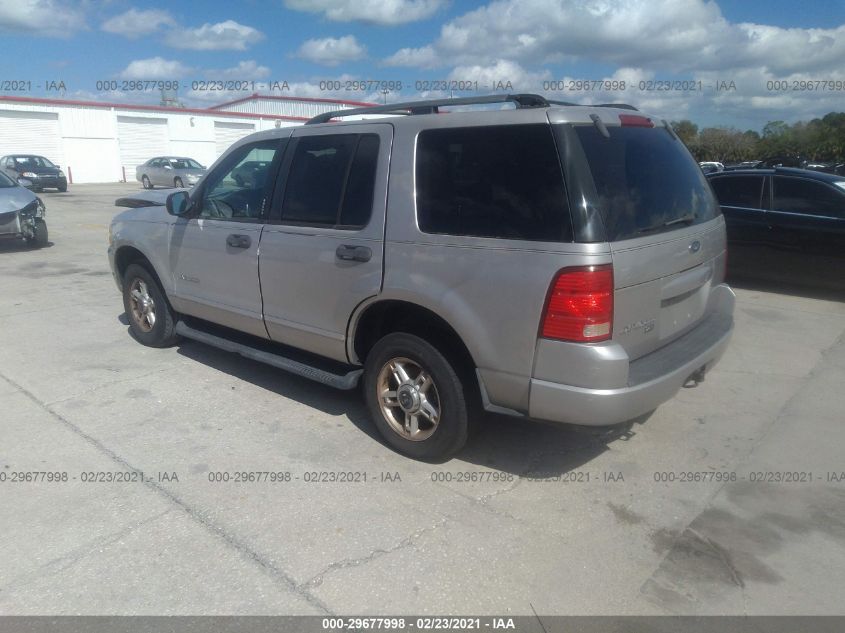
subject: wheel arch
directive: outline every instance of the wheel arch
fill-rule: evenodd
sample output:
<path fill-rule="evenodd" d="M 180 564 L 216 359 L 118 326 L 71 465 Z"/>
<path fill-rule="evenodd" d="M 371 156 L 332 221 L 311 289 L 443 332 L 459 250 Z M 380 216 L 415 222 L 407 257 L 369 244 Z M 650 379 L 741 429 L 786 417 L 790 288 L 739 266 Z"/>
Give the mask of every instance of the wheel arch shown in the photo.
<path fill-rule="evenodd" d="M 151 260 L 140 250 L 136 247 L 131 245 L 121 245 L 115 252 L 115 269 L 118 274 L 122 288 L 126 271 L 131 264 L 138 264 L 144 267 L 154 278 L 167 297 L 167 286 L 162 283 L 162 279 Z"/>
<path fill-rule="evenodd" d="M 448 357 L 460 364 L 462 369 L 474 374 L 477 364 L 460 334 L 442 317 L 430 309 L 411 302 L 397 299 L 382 299 L 366 305 L 350 322 L 350 343 L 348 351 L 351 361 L 355 363 L 363 363 L 368 353 L 379 339 L 388 334 L 395 332 L 404 332 L 418 336 L 432 344 Z"/>

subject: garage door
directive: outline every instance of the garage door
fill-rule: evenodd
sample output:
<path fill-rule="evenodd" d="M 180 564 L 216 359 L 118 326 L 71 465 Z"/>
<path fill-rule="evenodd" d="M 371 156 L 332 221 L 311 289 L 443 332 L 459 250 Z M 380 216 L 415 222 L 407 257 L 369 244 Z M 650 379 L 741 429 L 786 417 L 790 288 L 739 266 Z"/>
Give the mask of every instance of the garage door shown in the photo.
<path fill-rule="evenodd" d="M 245 136 L 254 132 L 255 128 L 254 124 L 248 123 L 222 122 L 214 122 L 215 132 L 215 140 L 217 157 L 223 154 L 232 144 Z"/>
<path fill-rule="evenodd" d="M 125 168 L 127 180 L 133 180 L 135 176 L 135 167 L 156 156 L 169 154 L 169 143 L 166 119 L 122 116 L 117 116 L 117 122 L 118 140 L 121 164 Z"/>
<path fill-rule="evenodd" d="M 64 159 L 60 151 L 60 137 L 57 113 L 0 110 L 0 156 L 15 153 L 35 154 L 44 156 L 56 164 L 62 165 Z"/>

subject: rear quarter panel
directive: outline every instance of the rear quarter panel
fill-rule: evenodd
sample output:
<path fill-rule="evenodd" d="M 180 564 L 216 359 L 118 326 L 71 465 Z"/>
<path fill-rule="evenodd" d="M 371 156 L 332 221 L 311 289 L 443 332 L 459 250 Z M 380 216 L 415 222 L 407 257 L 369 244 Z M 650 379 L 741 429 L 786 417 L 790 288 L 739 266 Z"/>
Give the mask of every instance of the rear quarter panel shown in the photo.
<path fill-rule="evenodd" d="M 416 220 L 414 170 L 415 142 L 421 127 L 432 125 L 426 115 L 396 128 L 390 176 L 385 246 L 385 272 L 382 292 L 378 299 L 404 300 L 430 309 L 445 319 L 464 341 L 480 372 L 492 404 L 524 411 L 528 408 L 529 387 L 540 319 L 550 284 L 557 271 L 568 266 L 610 263 L 608 245 L 524 241 L 428 234 L 420 231 Z M 445 124 L 458 126 L 502 124 L 502 113 L 475 112 L 469 117 L 453 113 L 441 118 Z M 544 122 L 545 113 L 537 112 L 538 122 Z M 527 122 L 524 116 L 519 116 L 520 123 Z"/>

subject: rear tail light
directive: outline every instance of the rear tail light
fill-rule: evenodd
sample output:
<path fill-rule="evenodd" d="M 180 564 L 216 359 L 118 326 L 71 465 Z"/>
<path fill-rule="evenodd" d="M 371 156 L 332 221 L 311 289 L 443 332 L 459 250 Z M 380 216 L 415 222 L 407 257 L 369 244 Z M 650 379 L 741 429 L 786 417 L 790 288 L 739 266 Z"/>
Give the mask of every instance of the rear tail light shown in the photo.
<path fill-rule="evenodd" d="M 610 339 L 612 334 L 613 308 L 613 272 L 612 265 L 598 265 L 562 269 L 552 282 L 542 319 L 540 335 L 545 338 L 576 342 L 596 342 Z"/>

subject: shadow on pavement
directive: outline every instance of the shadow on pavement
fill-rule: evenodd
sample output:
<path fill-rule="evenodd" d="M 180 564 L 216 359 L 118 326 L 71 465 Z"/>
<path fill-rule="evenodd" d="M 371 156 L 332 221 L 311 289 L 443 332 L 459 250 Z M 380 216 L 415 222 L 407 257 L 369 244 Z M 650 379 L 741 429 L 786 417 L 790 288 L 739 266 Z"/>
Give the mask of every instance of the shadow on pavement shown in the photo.
<path fill-rule="evenodd" d="M 482 417 L 478 432 L 454 459 L 467 462 L 483 469 L 492 469 L 519 475 L 540 478 L 555 477 L 581 466 L 608 449 L 608 444 L 614 441 L 628 439 L 634 435 L 632 426 L 645 422 L 647 415 L 623 425 L 590 429 L 544 423 L 532 420 L 484 413 Z M 197 342 L 183 340 L 178 347 L 179 354 L 234 377 L 333 416 L 344 415 L 360 430 L 383 447 L 377 450 L 392 450 L 384 443 L 367 410 L 360 390 L 342 391 Z"/>

